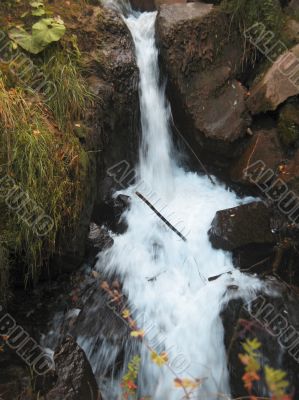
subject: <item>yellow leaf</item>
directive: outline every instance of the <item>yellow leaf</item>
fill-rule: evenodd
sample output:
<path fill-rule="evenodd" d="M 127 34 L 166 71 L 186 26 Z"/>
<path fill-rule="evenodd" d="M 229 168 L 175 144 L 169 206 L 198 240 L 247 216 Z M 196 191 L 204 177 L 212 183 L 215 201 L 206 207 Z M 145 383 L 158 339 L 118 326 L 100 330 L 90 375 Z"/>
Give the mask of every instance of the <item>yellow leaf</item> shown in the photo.
<path fill-rule="evenodd" d="M 123 318 L 127 319 L 128 318 L 130 317 L 130 311 L 127 309 L 125 309 L 122 313 Z"/>
<path fill-rule="evenodd" d="M 193 380 L 186 378 L 182 379 L 178 378 L 174 379 L 175 387 L 179 388 L 190 389 L 195 389 L 200 386 L 201 382 L 199 379 Z"/>
<path fill-rule="evenodd" d="M 142 330 L 134 330 L 136 331 L 132 331 L 131 334 L 132 337 L 137 337 L 135 338 L 141 337 L 143 338 L 145 334 L 146 333 Z"/>
<path fill-rule="evenodd" d="M 4 346 L 0 346 L 0 353 L 3 352 L 4 352 Z"/>
<path fill-rule="evenodd" d="M 159 354 L 154 351 L 152 351 L 151 354 L 151 358 L 153 362 L 159 366 L 161 366 L 168 362 L 168 354 L 165 352 L 161 352 L 163 353 Z"/>

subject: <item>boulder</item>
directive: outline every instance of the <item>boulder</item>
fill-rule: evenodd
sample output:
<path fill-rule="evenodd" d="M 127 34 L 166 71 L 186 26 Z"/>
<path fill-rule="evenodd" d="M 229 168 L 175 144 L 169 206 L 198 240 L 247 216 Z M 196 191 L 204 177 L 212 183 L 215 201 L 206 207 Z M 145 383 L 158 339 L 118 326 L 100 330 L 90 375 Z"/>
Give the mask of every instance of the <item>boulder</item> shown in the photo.
<path fill-rule="evenodd" d="M 242 205 L 234 208 L 218 211 L 212 222 L 209 232 L 209 238 L 214 248 L 216 248 L 230 251 L 250 244 L 259 244 L 276 243 L 276 236 L 271 232 L 270 223 L 271 211 L 261 202 L 253 202 L 253 203 Z"/>
<path fill-rule="evenodd" d="M 257 130 L 247 144 L 244 152 L 238 160 L 233 165 L 231 169 L 231 179 L 235 182 L 240 183 L 254 187 L 257 187 L 252 179 L 252 172 L 256 176 L 260 173 L 269 169 L 272 170 L 274 175 L 277 169 L 284 157 L 282 151 L 276 130 L 274 128 L 269 130 Z"/>
<path fill-rule="evenodd" d="M 297 45 L 279 56 L 275 63 L 271 64 L 260 80 L 256 83 L 253 86 L 250 90 L 250 95 L 247 102 L 247 106 L 253 114 L 263 113 L 272 110 L 276 110 L 278 106 L 291 97 L 299 94 L 299 45 Z"/>
<path fill-rule="evenodd" d="M 68 336 L 59 347 L 55 350 L 54 358 L 58 380 L 55 386 L 47 395 L 47 400 L 83 400 L 102 400 L 93 372 L 85 354 L 72 337 Z"/>
<path fill-rule="evenodd" d="M 104 225 L 114 232 L 117 233 L 123 233 L 127 230 L 127 225 L 125 221 L 121 217 L 125 210 L 129 207 L 130 203 L 130 197 L 125 195 L 118 195 L 117 197 L 104 201 L 100 204 L 95 207 L 93 214 L 92 219 L 96 224 L 100 226 Z"/>
<path fill-rule="evenodd" d="M 229 17 L 211 4 L 199 2 L 195 3 L 165 5 L 161 5 L 157 20 L 157 38 L 160 49 L 162 66 L 167 75 L 168 81 L 168 90 L 176 125 L 192 146 L 196 152 L 206 151 L 231 157 L 232 143 L 245 134 L 250 122 L 250 118 L 247 112 L 245 102 L 247 91 L 235 77 L 241 66 L 242 52 L 240 41 L 237 33 L 232 29 L 229 39 L 227 33 L 229 22 Z"/>

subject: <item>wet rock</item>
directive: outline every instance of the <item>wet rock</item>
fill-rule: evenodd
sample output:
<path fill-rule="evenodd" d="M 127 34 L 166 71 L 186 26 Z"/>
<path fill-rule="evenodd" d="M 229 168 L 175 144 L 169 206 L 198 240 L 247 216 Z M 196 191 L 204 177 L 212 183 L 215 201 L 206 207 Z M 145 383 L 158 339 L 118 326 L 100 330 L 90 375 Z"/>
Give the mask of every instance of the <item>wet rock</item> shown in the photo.
<path fill-rule="evenodd" d="M 125 210 L 129 207 L 130 203 L 130 197 L 125 195 L 119 195 L 115 198 L 113 198 L 103 202 L 98 206 L 94 210 L 92 218 L 95 223 L 100 226 L 104 225 L 114 232 L 119 233 L 123 233 L 127 230 L 127 225 L 122 216 Z"/>
<path fill-rule="evenodd" d="M 139 75 L 136 63 L 133 40 L 125 23 L 118 13 L 112 10 L 99 7 L 86 6 L 86 12 L 80 15 L 71 9 L 71 22 L 67 23 L 67 28 L 72 30 L 78 39 L 78 46 L 84 58 L 84 62 L 88 67 L 85 72 L 91 91 L 95 94 L 95 100 L 93 106 L 87 110 L 84 122 L 86 133 L 84 140 L 89 159 L 89 166 L 86 172 L 85 199 L 75 236 L 73 231 L 61 236 L 61 249 L 53 258 L 50 270 L 54 276 L 59 272 L 70 272 L 79 267 L 82 262 L 86 248 L 86 241 L 94 207 L 102 203 L 118 184 L 114 179 L 107 176 L 107 169 L 124 160 L 132 169 L 136 164 L 138 153 L 139 107 L 138 85 Z"/>
<path fill-rule="evenodd" d="M 243 205 L 229 209 L 218 211 L 212 223 L 209 233 L 209 238 L 214 248 L 220 248 L 224 250 L 232 250 L 250 244 L 269 244 L 276 242 L 276 236 L 271 232 L 270 223 L 271 212 L 262 202 L 255 202 Z"/>
<path fill-rule="evenodd" d="M 47 395 L 47 399 L 52 400 L 61 400 L 62 398 L 65 400 L 101 400 L 101 396 L 94 376 L 90 365 L 85 354 L 72 337 L 68 336 L 59 347 L 55 350 L 54 358 L 58 380 L 55 386 Z"/>
<path fill-rule="evenodd" d="M 131 4 L 133 8 L 134 9 L 142 11 L 153 11 L 159 8 L 161 5 L 166 4 L 186 3 L 188 1 L 186 0 L 130 0 Z"/>
<path fill-rule="evenodd" d="M 250 90 L 250 97 L 248 98 L 247 105 L 250 110 L 253 114 L 263 113 L 270 110 L 276 110 L 278 106 L 291 97 L 299 94 L 299 87 L 298 83 L 299 79 L 298 69 L 299 61 L 298 62 L 299 54 L 299 45 L 296 46 L 279 56 L 275 63 L 271 64 L 271 65 L 262 77 Z"/>
<path fill-rule="evenodd" d="M 130 2 L 133 8 L 134 9 L 142 11 L 154 11 L 156 8 L 155 1 L 153 0 L 130 0 Z"/>
<path fill-rule="evenodd" d="M 255 131 L 253 136 L 249 141 L 244 152 L 238 160 L 233 165 L 231 169 L 231 179 L 236 182 L 256 187 L 255 182 L 251 179 L 253 171 L 256 177 L 260 173 L 269 169 L 273 171 L 273 175 L 276 172 L 279 165 L 284 158 L 281 147 L 276 130 L 272 129 L 270 130 L 261 130 Z"/>
<path fill-rule="evenodd" d="M 167 5 L 162 5 L 157 18 L 157 37 L 161 53 L 162 66 L 167 75 L 169 84 L 168 89 L 176 125 L 189 142 L 196 152 L 205 151 L 232 157 L 232 143 L 245 134 L 250 122 L 250 118 L 246 110 L 245 101 L 247 90 L 235 79 L 236 73 L 240 68 L 241 52 L 240 43 L 237 33 L 232 30 L 229 41 L 227 35 L 228 17 L 211 4 L 195 3 Z"/>
<path fill-rule="evenodd" d="M 97 154 L 98 188 L 96 202 L 100 202 L 107 196 L 106 187 L 103 183 L 107 177 L 107 170 L 120 162 L 124 160 L 132 169 L 137 162 L 139 141 L 139 96 L 138 91 L 139 73 L 136 61 L 133 39 L 125 23 L 118 13 L 112 10 L 104 9 L 99 9 L 98 14 L 95 18 L 95 32 L 90 33 L 90 44 L 96 43 L 89 55 L 89 62 L 95 74 L 103 82 L 94 81 L 94 88 L 98 90 L 101 101 L 101 107 L 95 117 L 97 128 L 94 139 L 95 143 L 94 150 Z M 82 21 L 82 26 L 90 28 L 89 21 Z M 118 185 L 112 180 L 111 184 Z"/>
<path fill-rule="evenodd" d="M 113 240 L 109 234 L 108 231 L 103 228 L 100 227 L 94 223 L 90 223 L 90 230 L 88 238 L 88 241 L 89 247 L 94 249 L 98 252 L 108 248 L 112 246 L 113 244 Z"/>
<path fill-rule="evenodd" d="M 284 184 L 285 182 L 288 188 L 288 191 L 293 191 L 296 197 L 298 198 L 299 196 L 299 148 L 295 153 L 293 158 L 292 158 L 285 164 L 284 165 L 280 173 L 279 178 L 283 180 Z M 297 199 L 297 205 L 299 205 L 299 199 Z"/>
<path fill-rule="evenodd" d="M 299 102 L 294 102 L 283 105 L 280 111 L 279 115 L 278 128 L 278 132 L 281 142 L 286 146 L 294 146 L 298 147 L 299 141 Z"/>
<path fill-rule="evenodd" d="M 260 352 L 261 356 L 261 365 L 267 365 L 273 368 L 282 370 L 286 372 L 286 378 L 290 384 L 290 392 L 293 392 L 293 398 L 297 399 L 299 395 L 298 341 L 299 337 L 298 300 L 298 293 L 286 289 L 284 285 L 276 283 L 274 287 L 270 289 L 272 293 L 277 292 L 281 294 L 278 297 L 261 294 L 259 299 L 251 303 L 253 312 L 249 312 L 247 307 L 242 299 L 231 300 L 223 311 L 222 316 L 225 332 L 225 344 L 227 351 L 228 365 L 230 376 L 230 385 L 232 398 L 243 396 L 248 396 L 242 378 L 244 371 L 244 367 L 241 363 L 238 355 L 245 352 L 242 346 L 246 339 L 258 339 L 261 344 Z M 254 385 L 252 395 L 264 397 L 272 397 L 265 385 L 263 378 L 261 381 Z"/>

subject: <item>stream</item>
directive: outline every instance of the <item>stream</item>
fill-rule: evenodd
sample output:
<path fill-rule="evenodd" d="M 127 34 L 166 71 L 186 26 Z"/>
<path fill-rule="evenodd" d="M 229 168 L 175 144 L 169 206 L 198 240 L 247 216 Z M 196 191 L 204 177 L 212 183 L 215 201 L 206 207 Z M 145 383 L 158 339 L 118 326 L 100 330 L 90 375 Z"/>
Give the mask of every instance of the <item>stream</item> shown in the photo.
<path fill-rule="evenodd" d="M 138 351 L 141 355 L 141 365 L 138 380 L 138 399 L 148 396 L 154 400 L 179 400 L 187 397 L 183 387 L 174 387 L 178 378 L 200 383 L 192 391 L 190 398 L 213 400 L 230 399 L 229 376 L 224 341 L 224 330 L 219 313 L 231 299 L 239 297 L 250 300 L 264 285 L 257 278 L 244 274 L 233 268 L 231 253 L 213 249 L 207 235 L 212 220 L 218 210 L 230 208 L 251 201 L 250 198 L 241 199 L 214 178 L 215 186 L 207 177 L 186 171 L 179 164 L 180 154 L 176 153 L 172 140 L 172 133 L 170 128 L 171 110 L 165 95 L 165 85 L 161 83 L 158 59 L 158 51 L 155 41 L 155 25 L 156 13 L 131 13 L 124 19 L 134 39 L 137 62 L 140 72 L 140 104 L 142 133 L 136 183 L 121 193 L 131 196 L 131 205 L 123 216 L 129 226 L 123 235 L 113 235 L 114 245 L 100 254 L 96 267 L 100 275 L 113 279 L 116 275 L 122 284 L 122 291 L 128 300 L 129 309 L 140 330 L 145 332 L 143 341 L 129 341 L 123 348 L 124 374 L 127 364 Z M 104 364 L 113 370 L 118 352 L 103 338 L 102 333 L 95 334 L 78 329 L 77 341 L 86 353 L 96 374 L 105 400 L 121 399 L 121 375 L 108 381 L 99 377 Z M 186 238 L 185 242 L 164 224 L 150 208 L 135 195 L 136 191 L 142 193 Z M 81 321 L 96 326 L 97 304 L 96 299 Z M 167 364 L 159 366 L 151 361 L 151 351 L 167 353 Z M 207 278 L 221 274 L 218 279 L 209 282 Z"/>

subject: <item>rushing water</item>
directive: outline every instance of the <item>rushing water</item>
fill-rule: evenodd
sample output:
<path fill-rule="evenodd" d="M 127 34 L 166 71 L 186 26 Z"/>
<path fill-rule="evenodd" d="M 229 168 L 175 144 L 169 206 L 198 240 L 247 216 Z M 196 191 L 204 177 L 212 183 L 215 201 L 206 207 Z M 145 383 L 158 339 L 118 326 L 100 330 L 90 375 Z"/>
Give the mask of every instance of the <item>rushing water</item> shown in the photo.
<path fill-rule="evenodd" d="M 152 400 L 178 400 L 184 397 L 184 390 L 173 385 L 175 378 L 201 379 L 203 383 L 194 392 L 194 398 L 212 400 L 229 398 L 230 391 L 224 344 L 224 330 L 219 314 L 230 298 L 238 296 L 249 298 L 261 285 L 260 281 L 234 270 L 230 253 L 214 250 L 209 242 L 207 233 L 216 211 L 238 205 L 242 202 L 236 195 L 219 183 L 213 185 L 207 177 L 184 171 L 176 165 L 169 124 L 170 112 L 163 85 L 159 84 L 158 52 L 155 42 L 155 25 L 156 13 L 130 14 L 125 20 L 134 38 L 137 61 L 140 72 L 140 93 L 142 136 L 137 183 L 126 191 L 132 198 L 131 208 L 124 214 L 129 226 L 124 235 L 114 235 L 114 246 L 100 256 L 97 266 L 100 273 L 109 276 L 118 276 L 123 285 L 122 289 L 129 301 L 139 328 L 146 332 L 143 346 L 141 350 L 142 362 L 139 378 L 139 398 L 150 396 Z M 95 372 L 101 371 L 103 364 L 112 367 L 119 351 L 102 339 L 100 344 L 97 336 L 82 330 L 77 340 L 87 353 Z M 186 243 L 172 231 L 135 195 L 136 190 L 142 192 L 187 238 Z M 167 351 L 169 358 L 168 366 L 159 367 L 151 361 L 148 346 L 158 352 Z M 106 400 L 120 399 L 119 381 L 112 381 Z M 96 318 L 100 300 L 96 296 L 90 311 L 90 320 Z M 126 362 L 132 357 L 132 346 L 124 345 Z M 227 272 L 232 271 L 209 283 L 207 278 Z M 238 290 L 233 292 L 229 290 L 230 285 L 239 286 Z"/>
<path fill-rule="evenodd" d="M 170 400 L 183 399 L 184 389 L 175 388 L 174 381 L 175 377 L 204 380 L 202 384 L 194 393 L 195 398 L 214 400 L 229 396 L 228 375 L 223 337 L 224 333 L 219 313 L 231 296 L 228 286 L 233 284 L 239 286 L 238 295 L 249 296 L 261 285 L 258 281 L 234 270 L 230 253 L 213 250 L 206 234 L 217 210 L 236 206 L 241 202 L 233 192 L 227 190 L 220 184 L 213 185 L 207 177 L 184 171 L 176 165 L 169 124 L 170 113 L 163 86 L 159 85 L 158 51 L 155 42 L 155 25 L 156 13 L 132 14 L 125 20 L 133 36 L 140 75 L 140 95 L 142 130 L 142 140 L 140 152 L 139 178 L 135 186 L 125 192 L 133 197 L 130 209 L 126 214 L 128 229 L 125 234 L 114 237 L 115 245 L 101 256 L 97 266 L 100 272 L 112 276 L 116 274 L 123 282 L 123 292 L 127 295 L 139 327 L 144 329 L 146 346 L 141 348 L 142 364 L 139 379 L 139 396 L 150 396 L 154 400 Z M 135 194 L 136 189 L 142 192 L 161 209 L 173 221 L 179 222 L 180 229 L 187 237 L 186 243 L 174 234 Z M 159 352 L 166 351 L 169 357 L 169 366 L 158 367 L 150 360 L 148 346 Z M 89 355 L 93 345 L 81 335 L 79 342 Z M 229 271 L 233 271 L 209 283 L 207 278 Z M 93 368 L 97 369 L 98 358 L 92 358 Z"/>

